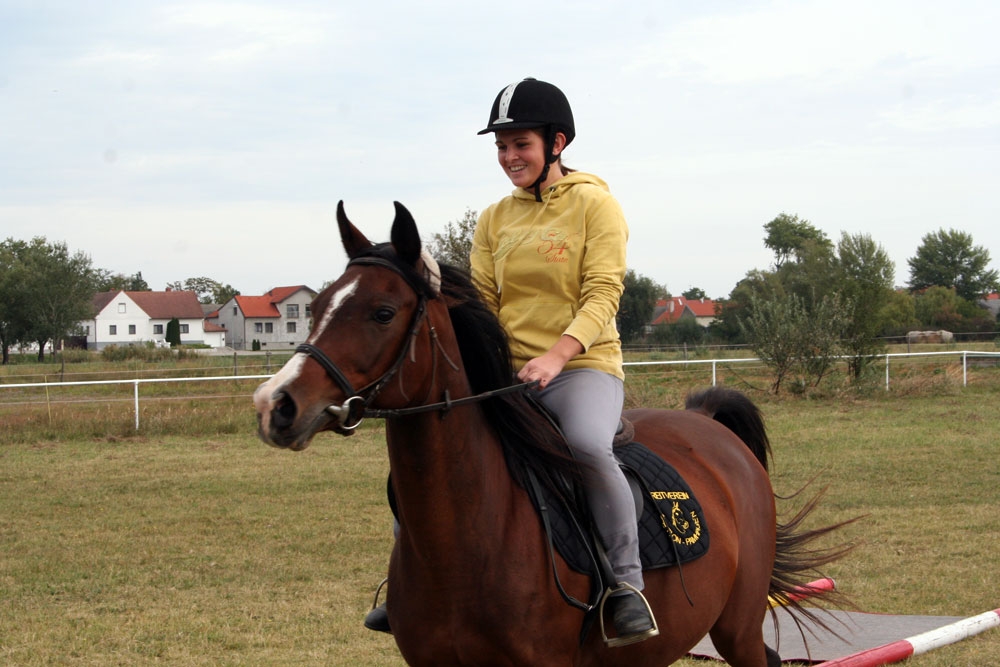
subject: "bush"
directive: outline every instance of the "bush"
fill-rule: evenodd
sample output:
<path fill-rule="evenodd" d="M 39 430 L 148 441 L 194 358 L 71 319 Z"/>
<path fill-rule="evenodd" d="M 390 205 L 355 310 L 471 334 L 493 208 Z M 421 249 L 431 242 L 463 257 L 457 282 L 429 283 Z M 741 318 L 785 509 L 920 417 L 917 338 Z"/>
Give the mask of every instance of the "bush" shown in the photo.
<path fill-rule="evenodd" d="M 66 363 L 83 363 L 93 361 L 93 355 L 90 351 L 83 349 L 65 349 L 58 352 L 57 359 L 65 362 Z"/>
<path fill-rule="evenodd" d="M 160 348 L 147 344 L 140 345 L 111 345 L 101 349 L 101 356 L 102 360 L 111 362 L 133 360 L 148 362 L 171 360 L 175 358 L 175 352 L 169 348 Z"/>

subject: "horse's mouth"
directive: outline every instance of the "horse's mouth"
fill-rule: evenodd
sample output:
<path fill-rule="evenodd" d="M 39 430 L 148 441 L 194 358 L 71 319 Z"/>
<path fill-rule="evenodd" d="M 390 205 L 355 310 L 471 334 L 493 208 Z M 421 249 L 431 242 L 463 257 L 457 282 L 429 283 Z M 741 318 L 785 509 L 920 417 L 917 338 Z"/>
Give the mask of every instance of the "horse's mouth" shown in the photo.
<path fill-rule="evenodd" d="M 302 428 L 298 429 L 290 428 L 276 428 L 272 419 L 265 419 L 264 414 L 258 413 L 257 417 L 258 425 L 258 437 L 267 444 L 276 448 L 294 451 L 302 451 L 308 448 L 316 434 L 322 431 L 332 431 L 343 436 L 351 436 L 355 430 L 343 427 L 340 420 L 326 410 L 322 410 L 307 424 Z"/>

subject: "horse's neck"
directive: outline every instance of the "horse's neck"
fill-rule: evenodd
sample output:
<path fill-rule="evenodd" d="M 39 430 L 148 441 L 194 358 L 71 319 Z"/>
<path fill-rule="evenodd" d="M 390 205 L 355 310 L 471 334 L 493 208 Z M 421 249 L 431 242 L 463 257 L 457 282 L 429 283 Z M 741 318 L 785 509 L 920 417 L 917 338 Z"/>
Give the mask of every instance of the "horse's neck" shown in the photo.
<path fill-rule="evenodd" d="M 434 557 L 448 557 L 456 548 L 476 550 L 495 549 L 495 543 L 503 540 L 505 520 L 511 520 L 510 509 L 516 502 L 517 490 L 509 474 L 500 445 L 477 405 L 454 408 L 446 414 L 432 413 L 387 424 L 387 436 L 393 485 L 399 510 L 401 533 L 413 548 L 426 553 L 443 547 L 449 552 Z"/>

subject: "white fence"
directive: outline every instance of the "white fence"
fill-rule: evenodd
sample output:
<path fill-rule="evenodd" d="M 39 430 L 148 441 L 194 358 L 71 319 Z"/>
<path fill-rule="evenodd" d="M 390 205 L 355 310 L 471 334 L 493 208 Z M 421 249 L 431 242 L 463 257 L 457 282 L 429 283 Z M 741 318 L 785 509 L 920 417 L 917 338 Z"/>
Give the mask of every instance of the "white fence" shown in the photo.
<path fill-rule="evenodd" d="M 986 358 L 994 358 L 1000 362 L 1000 352 L 974 351 L 943 351 L 941 352 L 900 353 L 876 355 L 876 358 L 885 358 L 885 390 L 890 390 L 890 360 L 896 358 L 904 358 L 944 356 L 960 356 L 963 379 L 962 385 L 967 387 L 969 359 Z M 717 384 L 717 371 L 719 364 L 723 366 L 744 363 L 762 363 L 759 358 L 741 358 L 739 359 L 684 360 L 672 361 L 626 362 L 624 366 L 677 365 L 691 365 L 698 364 L 711 366 L 712 387 Z M 838 357 L 839 359 L 846 360 L 851 357 Z"/>
<path fill-rule="evenodd" d="M 44 388 L 48 399 L 49 388 L 59 388 L 75 386 L 128 385 L 133 385 L 134 418 L 135 430 L 139 429 L 140 402 L 139 385 L 163 383 L 196 382 L 206 382 L 263 379 L 271 377 L 271 375 L 257 375 L 204 377 L 161 378 L 116 380 L 76 381 L 59 382 L 4 384 L 0 382 L 0 389 L 31 388 Z M 5 404 L 0 402 L 0 408 Z"/>
<path fill-rule="evenodd" d="M 80 381 L 29 383 L 0 383 L 0 390 L 9 389 L 45 388 L 47 403 L 49 389 L 75 386 L 122 385 L 131 385 L 133 389 L 134 421 L 136 430 L 139 430 L 140 402 L 140 385 L 163 383 L 232 381 L 237 380 L 263 380 L 273 376 L 270 373 L 263 375 L 236 375 L 209 377 L 191 377 L 144 379 Z M 972 351 L 946 351 L 942 352 L 902 353 L 879 355 L 876 358 L 885 358 L 885 390 L 890 390 L 890 363 L 892 359 L 931 357 L 959 357 L 961 362 L 963 387 L 968 385 L 968 371 L 970 359 L 995 359 L 1000 365 L 1000 352 Z M 625 362 L 625 367 L 660 366 L 710 366 L 712 386 L 717 385 L 717 367 L 751 363 L 762 363 L 759 358 L 740 358 L 734 359 L 682 360 L 637 362 Z M 0 401 L 0 406 L 9 405 Z"/>

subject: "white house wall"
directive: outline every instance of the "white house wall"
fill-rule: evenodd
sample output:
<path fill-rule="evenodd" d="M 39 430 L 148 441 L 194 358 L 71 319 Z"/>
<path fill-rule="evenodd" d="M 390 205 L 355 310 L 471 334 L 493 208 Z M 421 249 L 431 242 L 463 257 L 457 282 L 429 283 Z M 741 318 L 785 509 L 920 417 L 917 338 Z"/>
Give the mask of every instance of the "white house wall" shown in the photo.
<path fill-rule="evenodd" d="M 149 316 L 126 294 L 120 291 L 97 315 L 95 319 L 87 322 L 89 329 L 87 337 L 88 349 L 102 349 L 109 345 L 121 345 L 136 344 L 146 340 L 150 340 L 151 332 Z M 113 326 L 116 333 L 110 333 Z M 130 334 L 130 328 L 135 331 Z"/>
<path fill-rule="evenodd" d="M 168 319 L 152 319 L 126 294 L 121 292 L 99 313 L 95 319 L 81 323 L 87 330 L 87 348 L 94 350 L 100 350 L 110 345 L 127 345 L 142 344 L 150 341 L 157 344 L 165 344 Z M 207 344 L 211 345 L 210 339 L 204 333 L 204 319 L 178 319 L 181 326 L 181 344 L 196 345 Z M 155 327 L 159 325 L 159 331 L 154 333 Z M 111 327 L 115 327 L 115 333 L 111 334 Z M 212 347 L 222 346 L 218 344 Z"/>
<path fill-rule="evenodd" d="M 274 306 L 279 313 L 279 317 L 245 317 L 235 298 L 231 299 L 218 310 L 217 323 L 226 329 L 225 344 L 236 349 L 250 350 L 254 340 L 259 341 L 263 350 L 281 350 L 292 349 L 307 339 L 312 315 L 306 313 L 314 296 L 309 290 L 301 289 Z M 298 305 L 298 317 L 292 318 L 288 317 L 288 304 Z M 288 322 L 295 322 L 295 332 L 288 332 Z M 272 331 L 266 331 L 269 324 Z"/>

